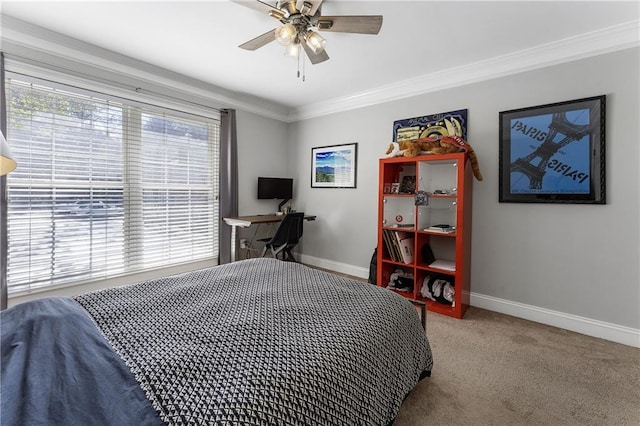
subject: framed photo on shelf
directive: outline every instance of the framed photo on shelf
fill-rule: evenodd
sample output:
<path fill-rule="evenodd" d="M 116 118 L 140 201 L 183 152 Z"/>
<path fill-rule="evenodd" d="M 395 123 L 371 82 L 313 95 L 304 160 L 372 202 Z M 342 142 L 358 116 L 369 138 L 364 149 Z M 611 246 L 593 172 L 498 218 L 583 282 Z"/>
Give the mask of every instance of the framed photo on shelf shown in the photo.
<path fill-rule="evenodd" d="M 391 189 L 390 193 L 394 194 L 398 194 L 400 189 L 400 183 L 398 182 L 396 182 L 391 184 Z"/>
<path fill-rule="evenodd" d="M 387 194 L 391 192 L 391 183 L 384 183 L 383 189 L 383 193 Z"/>
<path fill-rule="evenodd" d="M 416 185 L 416 176 L 414 175 L 407 175 L 403 176 L 399 191 L 401 193 L 409 194 L 413 194 L 415 193 Z"/>
<path fill-rule="evenodd" d="M 594 97 L 499 112 L 499 202 L 605 204 L 605 95 Z"/>
<path fill-rule="evenodd" d="M 357 154 L 357 143 L 328 146 L 312 148 L 311 181 L 311 187 L 320 188 L 356 188 Z"/>

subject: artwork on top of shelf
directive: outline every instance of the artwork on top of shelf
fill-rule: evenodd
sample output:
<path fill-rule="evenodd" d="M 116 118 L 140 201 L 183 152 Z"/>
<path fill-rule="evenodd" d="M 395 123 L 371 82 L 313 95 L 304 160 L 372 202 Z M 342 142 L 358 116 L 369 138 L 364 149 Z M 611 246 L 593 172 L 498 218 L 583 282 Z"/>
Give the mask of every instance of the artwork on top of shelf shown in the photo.
<path fill-rule="evenodd" d="M 328 146 L 312 148 L 311 187 L 318 188 L 356 188 L 357 147 L 357 143 Z"/>
<path fill-rule="evenodd" d="M 467 109 L 459 110 L 393 121 L 393 141 L 398 142 L 434 136 L 459 136 L 466 140 L 467 136 Z"/>
<path fill-rule="evenodd" d="M 499 112 L 499 202 L 605 204 L 605 95 L 594 97 Z"/>

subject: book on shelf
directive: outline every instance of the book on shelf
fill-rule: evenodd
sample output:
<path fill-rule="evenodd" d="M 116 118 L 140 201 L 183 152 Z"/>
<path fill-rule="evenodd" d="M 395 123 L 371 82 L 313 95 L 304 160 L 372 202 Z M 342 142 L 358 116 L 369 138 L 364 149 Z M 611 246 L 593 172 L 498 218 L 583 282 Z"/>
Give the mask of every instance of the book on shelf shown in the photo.
<path fill-rule="evenodd" d="M 413 262 L 414 254 L 414 239 L 413 234 L 405 232 L 395 231 L 387 229 L 383 229 L 383 240 L 391 259 L 395 262 L 400 262 L 408 264 Z"/>
<path fill-rule="evenodd" d="M 451 233 L 455 232 L 455 227 L 451 226 L 447 224 L 436 224 L 438 225 L 433 225 L 427 228 L 426 227 L 426 231 L 440 232 L 445 233 Z"/>
<path fill-rule="evenodd" d="M 454 271 L 456 270 L 455 263 L 454 261 L 444 260 L 438 259 L 433 262 L 429 265 L 430 267 L 449 271 Z"/>
<path fill-rule="evenodd" d="M 394 231 L 388 230 L 384 230 L 383 235 L 385 238 L 385 243 L 387 247 L 387 250 L 390 255 L 391 259 L 395 262 L 401 262 L 401 254 L 397 245 L 395 236 Z"/>
<path fill-rule="evenodd" d="M 395 246 L 391 237 L 391 233 L 394 232 L 387 229 L 383 229 L 383 238 L 384 244 L 387 250 L 387 252 L 392 261 L 396 262 L 400 261 L 398 259 L 398 254 L 396 251 Z"/>
<path fill-rule="evenodd" d="M 396 224 L 392 225 L 392 227 L 399 228 L 405 228 L 409 229 L 410 228 L 414 228 L 414 224 L 413 223 L 407 224 Z"/>

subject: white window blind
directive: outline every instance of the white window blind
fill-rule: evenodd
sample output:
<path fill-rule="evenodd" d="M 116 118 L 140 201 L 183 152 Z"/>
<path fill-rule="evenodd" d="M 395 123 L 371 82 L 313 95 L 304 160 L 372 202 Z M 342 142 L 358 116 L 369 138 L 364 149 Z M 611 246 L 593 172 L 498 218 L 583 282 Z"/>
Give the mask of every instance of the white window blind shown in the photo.
<path fill-rule="evenodd" d="M 27 291 L 39 288 L 77 283 L 210 258 L 217 258 L 219 124 L 217 120 L 135 103 L 59 86 L 54 87 L 8 78 L 6 82 L 8 125 L 8 140 L 19 167 L 7 178 L 8 208 L 8 284 L 10 292 Z"/>

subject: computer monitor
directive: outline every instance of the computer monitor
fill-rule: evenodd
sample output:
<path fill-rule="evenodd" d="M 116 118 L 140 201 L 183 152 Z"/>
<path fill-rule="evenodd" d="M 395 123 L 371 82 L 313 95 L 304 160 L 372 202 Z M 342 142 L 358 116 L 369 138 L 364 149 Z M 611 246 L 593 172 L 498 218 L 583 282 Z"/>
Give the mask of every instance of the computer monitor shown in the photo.
<path fill-rule="evenodd" d="M 284 200 L 279 204 L 278 209 L 280 210 L 283 205 L 292 198 L 293 188 L 293 178 L 282 178 L 262 177 L 258 177 L 257 194 L 257 199 L 277 199 Z"/>

